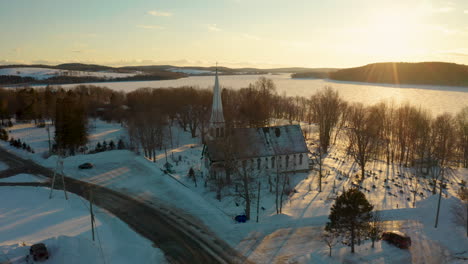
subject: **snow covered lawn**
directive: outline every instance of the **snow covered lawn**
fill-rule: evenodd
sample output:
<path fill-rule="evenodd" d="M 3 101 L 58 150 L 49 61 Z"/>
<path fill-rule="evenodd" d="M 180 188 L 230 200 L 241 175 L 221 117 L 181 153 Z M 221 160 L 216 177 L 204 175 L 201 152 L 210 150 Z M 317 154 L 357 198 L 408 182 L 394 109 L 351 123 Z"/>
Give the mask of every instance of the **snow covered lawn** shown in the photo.
<path fill-rule="evenodd" d="M 51 257 L 46 263 L 55 264 L 110 263 L 114 264 L 141 263 L 165 263 L 162 251 L 153 247 L 151 242 L 137 234 L 124 223 L 114 216 L 96 206 L 94 208 L 96 219 L 96 240 L 92 241 L 89 210 L 87 202 L 80 197 L 69 193 L 69 201 L 64 199 L 63 192 L 55 191 L 53 199 L 49 200 L 49 189 L 32 187 L 0 187 L 0 238 L 0 263 L 7 263 L 8 259 L 12 264 L 25 264 L 25 257 L 28 253 L 30 245 L 40 242 L 46 243 Z"/>
<path fill-rule="evenodd" d="M 23 173 L 11 177 L 5 178 L 0 178 L 0 182 L 12 183 L 27 182 L 42 182 L 45 180 L 35 175 L 27 174 L 23 174 Z"/>
<path fill-rule="evenodd" d="M 343 245 L 335 247 L 332 259 L 328 257 L 328 248 L 319 238 L 326 222 L 334 197 L 344 188 L 349 188 L 356 180 L 356 174 L 360 174 L 358 166 L 345 155 L 343 142 L 338 141 L 324 161 L 323 192 L 318 192 L 317 172 L 290 174 L 291 186 L 297 191 L 284 198 L 283 214 L 276 215 L 274 194 L 270 192 L 267 181 L 262 182 L 259 223 L 255 222 L 257 208 L 255 197 L 252 206 L 252 220 L 244 224 L 236 224 L 232 218 L 243 212 L 242 200 L 233 192 L 225 192 L 221 201 L 217 200 L 214 190 L 204 186 L 205 176 L 198 174 L 197 186 L 187 175 L 189 168 L 200 169 L 202 147 L 198 138 L 191 138 L 189 133 L 173 128 L 173 143 L 167 142 L 167 160 L 175 167 L 172 175 L 164 174 L 161 169 L 166 161 L 165 150 L 158 151 L 155 163 L 127 150 L 116 150 L 87 155 L 77 155 L 64 159 L 64 169 L 67 176 L 101 185 L 139 198 L 155 206 L 162 205 L 179 209 L 181 213 L 195 216 L 219 236 L 252 260 L 261 263 L 457 263 L 455 256 L 468 258 L 468 242 L 462 230 L 452 225 L 450 206 L 456 201 L 455 194 L 462 179 L 468 180 L 468 169 L 455 169 L 446 173 L 448 188 L 443 192 L 442 207 L 438 229 L 433 229 L 437 197 L 432 195 L 429 178 L 420 180 L 415 209 L 412 204 L 413 170 L 393 164 L 388 166 L 382 161 L 372 161 L 367 168 L 369 172 L 362 186 L 362 190 L 368 199 L 381 213 L 389 229 L 398 229 L 408 233 L 413 241 L 413 246 L 408 252 L 379 241 L 372 250 L 368 241 L 356 248 L 356 254 L 349 253 L 349 248 Z M 15 125 L 12 129 L 12 137 L 18 136 L 40 153 L 34 154 L 13 148 L 4 143 L 0 144 L 11 151 L 31 159 L 49 168 L 55 168 L 56 155 L 46 159 L 39 154 L 47 151 L 47 133 L 44 129 Z M 98 141 L 115 141 L 126 136 L 125 130 L 117 124 L 109 124 L 98 120 L 89 122 L 94 127 L 90 132 L 89 146 L 92 150 Z M 96 166 L 88 170 L 79 170 L 78 165 L 89 161 Z"/>

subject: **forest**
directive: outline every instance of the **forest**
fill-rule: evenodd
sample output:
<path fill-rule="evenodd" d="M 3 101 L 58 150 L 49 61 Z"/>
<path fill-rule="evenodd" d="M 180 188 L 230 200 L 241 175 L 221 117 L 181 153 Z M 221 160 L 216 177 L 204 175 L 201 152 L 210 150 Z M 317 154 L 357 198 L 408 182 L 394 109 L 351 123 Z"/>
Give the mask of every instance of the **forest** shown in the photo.
<path fill-rule="evenodd" d="M 334 80 L 360 82 L 395 84 L 414 84 L 431 85 L 454 86 L 468 86 L 468 66 L 454 63 L 436 62 L 422 62 L 420 63 L 376 63 L 367 65 L 360 67 L 343 69 L 329 73 L 329 78 Z"/>

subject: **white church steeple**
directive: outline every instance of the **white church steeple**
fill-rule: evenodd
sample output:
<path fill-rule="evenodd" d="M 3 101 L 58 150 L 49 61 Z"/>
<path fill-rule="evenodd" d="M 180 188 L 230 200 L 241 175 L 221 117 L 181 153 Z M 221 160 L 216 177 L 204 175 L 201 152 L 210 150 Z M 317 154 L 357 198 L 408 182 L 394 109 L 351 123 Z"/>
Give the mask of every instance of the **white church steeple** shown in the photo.
<path fill-rule="evenodd" d="M 221 91 L 219 85 L 218 74 L 217 65 L 216 67 L 215 82 L 213 92 L 213 98 L 211 114 L 209 126 L 211 138 L 215 138 L 224 137 L 224 132 L 225 124 L 221 96 Z"/>

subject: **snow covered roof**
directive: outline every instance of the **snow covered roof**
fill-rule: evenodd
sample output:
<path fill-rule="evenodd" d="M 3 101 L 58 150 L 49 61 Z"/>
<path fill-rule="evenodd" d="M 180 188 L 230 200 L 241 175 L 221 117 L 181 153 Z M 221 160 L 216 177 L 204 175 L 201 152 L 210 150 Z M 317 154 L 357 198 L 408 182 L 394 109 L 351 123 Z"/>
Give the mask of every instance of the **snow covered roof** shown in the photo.
<path fill-rule="evenodd" d="M 300 125 L 287 125 L 285 126 L 280 126 L 257 128 L 237 128 L 230 130 L 228 135 L 225 140 L 210 141 L 206 143 L 206 152 L 212 161 L 224 160 L 225 153 L 232 153 L 236 159 L 240 159 L 271 156 L 284 155 L 309 152 L 304 139 Z M 231 151 L 226 151 L 226 147 L 232 149 Z"/>

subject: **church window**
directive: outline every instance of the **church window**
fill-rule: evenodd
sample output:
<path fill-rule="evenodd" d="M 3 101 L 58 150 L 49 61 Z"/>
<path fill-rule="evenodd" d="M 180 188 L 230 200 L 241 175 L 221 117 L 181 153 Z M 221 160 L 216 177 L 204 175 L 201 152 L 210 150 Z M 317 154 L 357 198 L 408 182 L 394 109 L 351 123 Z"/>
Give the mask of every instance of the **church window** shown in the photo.
<path fill-rule="evenodd" d="M 266 157 L 265 160 L 265 168 L 268 169 L 268 157 Z"/>
<path fill-rule="evenodd" d="M 300 154 L 299 157 L 299 164 L 302 165 L 303 158 L 303 154 Z"/>
<path fill-rule="evenodd" d="M 278 162 L 279 168 L 282 168 L 282 157 L 280 157 L 282 156 L 278 157 Z"/>
<path fill-rule="evenodd" d="M 275 168 L 275 157 L 272 157 L 271 160 L 271 167 L 274 168 Z"/>
<path fill-rule="evenodd" d="M 219 137 L 220 135 L 220 133 L 219 128 L 216 128 L 216 137 Z"/>
<path fill-rule="evenodd" d="M 259 157 L 257 160 L 257 170 L 260 170 L 261 168 L 261 160 Z"/>
<path fill-rule="evenodd" d="M 285 161 L 285 167 L 287 168 L 289 164 L 289 156 L 286 156 Z"/>

